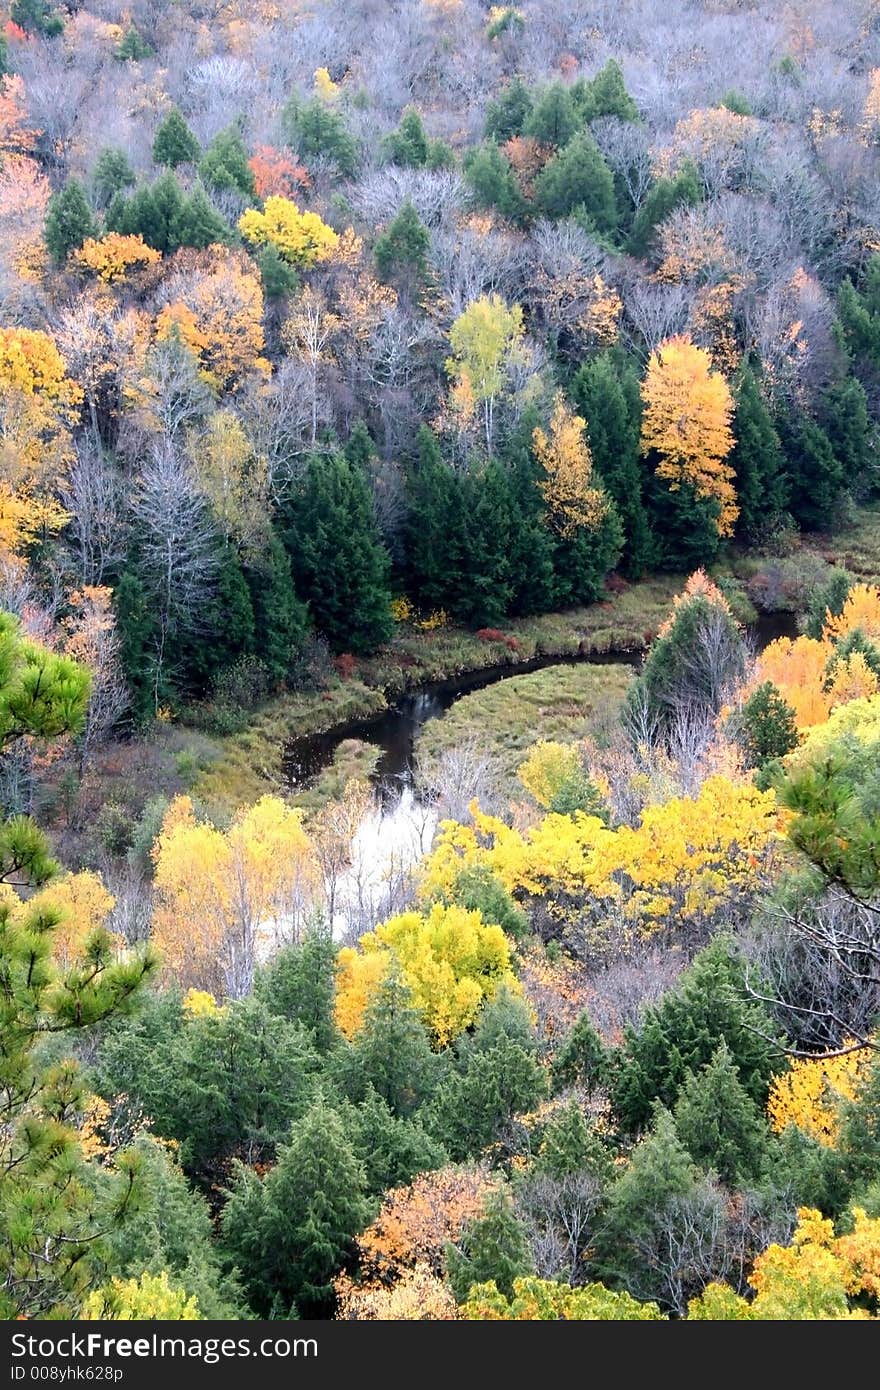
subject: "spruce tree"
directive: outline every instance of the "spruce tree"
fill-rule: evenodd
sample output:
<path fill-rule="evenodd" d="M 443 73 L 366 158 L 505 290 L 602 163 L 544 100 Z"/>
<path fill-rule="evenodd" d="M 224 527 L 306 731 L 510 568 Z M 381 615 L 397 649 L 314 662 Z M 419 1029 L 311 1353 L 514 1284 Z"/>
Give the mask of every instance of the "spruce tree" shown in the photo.
<path fill-rule="evenodd" d="M 747 365 L 742 372 L 736 396 L 736 409 L 732 428 L 736 442 L 729 461 L 736 474 L 736 491 L 740 514 L 737 521 L 737 534 L 746 539 L 759 537 L 784 511 L 787 500 L 780 441 L 754 373 Z"/>
<path fill-rule="evenodd" d="M 338 651 L 371 652 L 392 634 L 388 555 L 377 531 L 367 480 L 360 469 L 352 466 L 342 453 L 311 457 L 303 477 L 286 500 L 281 512 L 281 535 L 289 554 L 297 592 L 308 603 L 317 628 Z"/>
<path fill-rule="evenodd" d="M 87 238 L 95 235 L 96 225 L 82 185 L 77 179 L 71 178 L 49 201 L 44 229 L 45 242 L 51 257 L 56 266 L 62 265 L 73 250 L 79 249 Z"/>
<path fill-rule="evenodd" d="M 201 156 L 201 146 L 178 109 L 174 107 L 157 128 L 152 147 L 152 156 L 155 163 L 174 170 L 181 164 L 196 164 Z"/>
<path fill-rule="evenodd" d="M 580 208 L 599 232 L 612 233 L 617 226 L 618 214 L 613 177 L 594 140 L 588 132 L 582 131 L 575 135 L 543 169 L 536 182 L 535 193 L 537 205 L 546 216 L 552 218 L 567 217 Z"/>
<path fill-rule="evenodd" d="M 296 100 L 289 102 L 282 114 L 282 123 L 288 138 L 304 159 L 322 158 L 333 162 L 341 176 L 350 177 L 356 173 L 358 161 L 358 149 L 340 114 L 330 108 L 318 97 L 303 105 Z"/>
<path fill-rule="evenodd" d="M 296 269 L 287 262 L 274 244 L 268 243 L 259 253 L 257 259 L 260 271 L 264 294 L 267 300 L 276 300 L 293 293 L 298 289 L 300 282 Z"/>
<path fill-rule="evenodd" d="M 199 161 L 199 174 L 206 186 L 219 191 L 231 190 L 250 200 L 254 199 L 256 195 L 253 173 L 248 163 L 247 151 L 238 128 L 234 125 L 218 133 L 211 142 Z"/>
<path fill-rule="evenodd" d="M 835 457 L 842 470 L 842 484 L 863 502 L 877 490 L 875 479 L 872 475 L 872 433 L 866 393 L 862 383 L 851 376 L 832 385 L 825 393 L 821 402 L 821 419 Z"/>
<path fill-rule="evenodd" d="M 203 608 L 198 630 L 192 637 L 187 650 L 180 652 L 186 667 L 179 674 L 180 682 L 201 693 L 209 686 L 223 668 L 228 666 L 253 649 L 255 634 L 254 614 L 249 591 L 237 552 L 232 545 L 220 542 L 217 546 L 217 563 L 213 592 Z"/>
<path fill-rule="evenodd" d="M 513 518 L 509 481 L 503 466 L 495 460 L 491 460 L 481 468 L 474 468 L 462 478 L 460 485 L 464 517 L 464 573 L 466 577 L 455 606 L 455 614 L 475 627 L 499 626 L 508 614 L 512 595 L 510 552 Z"/>
<path fill-rule="evenodd" d="M 409 503 L 409 520 L 406 539 L 407 568 L 410 588 L 419 603 L 428 610 L 443 609 L 457 611 L 459 595 L 465 586 L 465 517 L 459 477 L 442 459 L 437 438 L 427 425 L 421 425 L 418 436 L 418 457 L 407 472 L 407 491 Z"/>
<path fill-rule="evenodd" d="M 347 1117 L 350 1135 L 355 1152 L 363 1164 L 365 1173 L 365 1189 L 368 1194 L 379 1196 L 389 1189 L 408 1185 L 417 1174 L 441 1168 L 449 1160 L 441 1144 L 426 1133 L 418 1119 L 403 1118 L 394 1114 L 384 1100 L 369 1087 L 365 1099 Z"/>
<path fill-rule="evenodd" d="M 456 1245 L 448 1245 L 446 1251 L 446 1271 L 449 1282 L 458 1301 L 465 1302 L 472 1285 L 492 1281 L 505 1297 L 512 1297 L 514 1280 L 532 1273 L 534 1266 L 525 1229 L 516 1214 L 509 1194 L 501 1188 L 487 1196 L 483 1214 L 468 1223 Z"/>
<path fill-rule="evenodd" d="M 465 178 L 470 188 L 473 203 L 478 209 L 497 210 L 503 217 L 516 220 L 522 216 L 525 206 L 518 182 L 509 160 L 502 150 L 492 142 L 486 142 L 466 154 L 463 164 Z"/>
<path fill-rule="evenodd" d="M 534 1051 L 509 1038 L 501 1038 L 496 1045 L 487 1049 L 471 1048 L 466 1050 L 462 1059 L 462 1070 L 455 1072 L 442 1082 L 425 1112 L 424 1121 L 429 1131 L 444 1144 L 453 1160 L 460 1161 L 477 1156 L 489 1145 L 500 1139 L 515 1114 L 534 1108 L 545 1095 L 545 1073 L 535 1057 Z"/>
<path fill-rule="evenodd" d="M 719 504 L 716 498 L 697 496 L 693 486 L 684 481 L 674 490 L 656 472 L 656 455 L 647 457 L 648 469 L 644 497 L 654 543 L 653 563 L 659 569 L 675 572 L 689 572 L 712 564 L 720 553 L 722 542 L 718 529 Z"/>
<path fill-rule="evenodd" d="M 575 377 L 572 387 L 572 397 L 580 414 L 585 418 L 594 467 L 608 493 L 615 502 L 623 529 L 622 570 L 629 579 L 639 578 L 651 564 L 652 542 L 648 517 L 643 498 L 643 468 L 639 447 L 640 419 L 640 398 L 635 374 L 628 364 L 621 370 L 610 353 L 603 353 L 584 364 Z M 633 378 L 628 392 L 624 387 L 622 375 Z"/>
<path fill-rule="evenodd" d="M 762 1005 L 747 1000 L 743 964 L 724 942 L 714 942 L 697 956 L 672 990 L 646 1011 L 638 1028 L 628 1025 L 612 1071 L 612 1095 L 614 1107 L 624 1127 L 634 1132 L 648 1123 L 655 1100 L 673 1107 L 689 1074 L 708 1064 L 723 1038 L 726 1042 L 746 1094 L 760 1106 L 764 1105 L 775 1059 L 772 1024 Z"/>
<path fill-rule="evenodd" d="M 172 172 L 168 171 L 151 185 L 139 187 L 128 199 L 118 193 L 113 199 L 106 213 L 106 229 L 126 235 L 141 235 L 146 243 L 164 255 L 173 253 L 181 244 L 179 237 L 181 222 L 185 209 L 185 200 L 180 186 Z"/>
<path fill-rule="evenodd" d="M 392 972 L 378 987 L 366 1009 L 363 1025 L 354 1039 L 349 1056 L 341 1062 L 347 1093 L 358 1100 L 371 1088 L 387 1105 L 394 1116 L 409 1117 L 427 1098 L 433 1088 L 437 1067 L 421 1017 L 413 1006 L 410 992 L 398 975 Z"/>
<path fill-rule="evenodd" d="M 521 135 L 532 110 L 532 96 L 520 77 L 516 76 L 503 87 L 497 97 L 486 104 L 484 133 L 487 139 L 502 144 L 513 137 Z"/>
<path fill-rule="evenodd" d="M 626 89 L 622 69 L 614 58 L 608 60 L 591 81 L 585 84 L 583 99 L 574 98 L 584 120 L 590 121 L 607 116 L 613 116 L 624 121 L 636 121 L 640 118 L 638 108 Z"/>
<path fill-rule="evenodd" d="M 789 491 L 789 504 L 793 517 L 803 529 L 815 531 L 828 530 L 833 526 L 836 506 L 844 481 L 843 467 L 835 456 L 827 435 L 817 423 L 797 407 L 793 407 L 781 417 L 779 432 L 783 447 Z"/>
<path fill-rule="evenodd" d="M 511 521 L 509 549 L 511 594 L 509 607 L 512 615 L 529 615 L 548 612 L 552 608 L 554 598 L 553 539 L 545 523 L 545 502 L 538 485 L 540 469 L 532 448 L 533 429 L 539 420 L 535 413 L 526 410 L 514 437 L 505 448 L 510 495 Z"/>
<path fill-rule="evenodd" d="M 575 1024 L 554 1056 L 551 1069 L 554 1091 L 576 1086 L 584 1089 L 589 1093 L 605 1085 L 609 1072 L 609 1057 L 601 1038 L 585 1010 L 579 1016 Z"/>
<path fill-rule="evenodd" d="M 411 201 L 406 199 L 395 217 L 377 239 L 374 250 L 376 262 L 380 277 L 384 282 L 407 286 L 411 289 L 424 283 L 428 274 L 428 262 L 427 257 L 430 244 L 430 236 Z"/>
<path fill-rule="evenodd" d="M 319 1053 L 327 1053 L 337 1045 L 340 1038 L 334 1015 L 335 979 L 337 948 L 329 930 L 317 925 L 305 934 L 300 944 L 283 947 L 256 976 L 254 993 L 271 1012 L 301 1026 L 309 1032 Z"/>
<path fill-rule="evenodd" d="M 256 1314 L 262 1318 L 325 1317 L 332 1315 L 334 1304 L 333 1279 L 353 1253 L 353 1239 L 369 1220 L 370 1208 L 365 1196 L 366 1174 L 346 1133 L 342 1117 L 321 1097 L 292 1129 L 290 1142 L 279 1151 L 277 1163 L 262 1180 L 242 1164 L 237 1168 L 221 1224 L 221 1244 L 239 1270 Z"/>
<path fill-rule="evenodd" d="M 861 1190 L 880 1181 L 880 1061 L 874 1060 L 866 1080 L 860 1087 L 857 1099 L 843 1103 L 841 1110 L 840 1140 L 838 1145 L 850 1184 Z"/>
<path fill-rule="evenodd" d="M 168 246 L 189 247 L 203 249 L 212 244 L 230 242 L 232 230 L 219 213 L 214 209 L 202 185 L 197 183 L 190 194 L 183 202 L 170 230 Z"/>
<path fill-rule="evenodd" d="M 554 606 L 562 608 L 593 603 L 602 596 L 604 582 L 608 574 L 616 565 L 620 557 L 623 539 L 623 532 L 615 504 L 609 499 L 601 521 L 594 527 L 580 527 L 570 536 L 554 536 L 553 562 L 554 576 Z"/>
<path fill-rule="evenodd" d="M 534 1164 L 534 1173 L 564 1184 L 567 1178 L 588 1174 L 604 1187 L 614 1173 L 613 1154 L 607 1142 L 587 1120 L 583 1110 L 575 1099 L 571 1099 L 555 1111 L 545 1126 L 538 1156 Z"/>
<path fill-rule="evenodd" d="M 561 149 L 575 136 L 580 124 L 577 112 L 569 90 L 563 83 L 557 81 L 545 87 L 534 101 L 531 111 L 523 124 L 522 131 L 525 135 L 534 137 L 539 143 Z"/>
<path fill-rule="evenodd" d="M 9 11 L 11 21 L 29 34 L 38 34 L 46 38 L 53 38 L 61 35 L 64 28 L 63 16 L 46 0 L 12 0 Z"/>
<path fill-rule="evenodd" d="M 137 62 L 144 61 L 154 56 L 154 51 L 134 26 L 129 26 L 116 48 L 114 56 L 120 62 L 132 61 Z"/>
<path fill-rule="evenodd" d="M 672 178 L 661 177 L 653 185 L 640 206 L 635 218 L 627 246 L 628 251 L 632 256 L 647 257 L 654 248 L 657 229 L 678 206 L 695 206 L 701 201 L 702 195 L 698 172 L 690 161 L 685 161 L 676 176 Z"/>
<path fill-rule="evenodd" d="M 766 1171 L 769 1162 L 770 1132 L 761 1110 L 743 1088 L 735 1060 L 723 1038 L 710 1060 L 702 1069 L 687 1076 L 675 1106 L 674 1115 L 677 1133 L 693 1159 L 702 1169 L 714 1171 L 726 1187 L 737 1188 L 758 1181 Z"/>
<path fill-rule="evenodd" d="M 127 157 L 122 150 L 110 147 L 101 150 L 91 175 L 91 184 L 94 197 L 100 207 L 106 207 L 116 195 L 135 183 L 135 176 Z"/>
<path fill-rule="evenodd" d="M 428 163 L 428 142 L 419 112 L 413 107 L 408 107 L 404 113 L 396 130 L 387 136 L 383 142 L 383 150 L 387 160 L 403 167 L 422 168 Z"/>
<path fill-rule="evenodd" d="M 250 562 L 245 572 L 253 610 L 257 649 L 273 683 L 281 686 L 295 669 L 308 634 L 309 616 L 305 606 L 298 597 L 294 586 L 289 556 L 276 530 L 272 528 L 262 544 L 259 555 Z"/>

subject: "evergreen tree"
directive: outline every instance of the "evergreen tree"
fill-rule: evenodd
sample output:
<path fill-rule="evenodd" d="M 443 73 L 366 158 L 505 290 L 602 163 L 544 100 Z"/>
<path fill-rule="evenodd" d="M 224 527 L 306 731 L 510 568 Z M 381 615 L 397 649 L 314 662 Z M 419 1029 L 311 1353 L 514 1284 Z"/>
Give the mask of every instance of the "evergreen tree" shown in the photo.
<path fill-rule="evenodd" d="M 618 213 L 612 174 L 591 135 L 583 130 L 575 135 L 543 169 L 536 182 L 535 194 L 538 207 L 549 218 L 567 217 L 581 208 L 589 221 L 599 232 L 610 233 L 617 227 Z"/>
<path fill-rule="evenodd" d="M 695 206 L 703 199 L 698 172 L 690 161 L 685 161 L 677 174 L 672 178 L 660 177 L 654 184 L 641 204 L 635 218 L 627 247 L 629 254 L 639 257 L 646 257 L 653 251 L 657 228 L 679 206 Z"/>
<path fill-rule="evenodd" d="M 70 252 L 81 247 L 85 239 L 94 235 L 96 230 L 95 222 L 81 183 L 72 177 L 49 201 L 44 229 L 44 236 L 47 248 L 54 263 L 59 266 L 65 262 Z"/>
<path fill-rule="evenodd" d="M 117 632 L 120 643 L 120 657 L 130 694 L 132 713 L 137 721 L 147 720 L 154 708 L 154 696 L 151 655 L 157 630 L 157 618 L 154 608 L 149 604 L 135 553 L 128 557 L 114 591 L 113 600 Z M 161 691 L 163 700 L 169 698 L 167 688 Z"/>
<path fill-rule="evenodd" d="M 840 616 L 854 581 L 853 576 L 843 568 L 833 567 L 825 583 L 813 590 L 808 601 L 807 613 L 806 634 L 815 640 L 821 640 L 828 614 L 834 617 Z"/>
<path fill-rule="evenodd" d="M 300 279 L 296 269 L 287 262 L 272 242 L 264 246 L 257 257 L 264 294 L 267 300 L 276 300 L 293 293 L 299 288 Z"/>
<path fill-rule="evenodd" d="M 534 1171 L 537 1175 L 549 1177 L 556 1182 L 564 1183 L 567 1178 L 590 1174 L 602 1187 L 606 1186 L 614 1171 L 613 1155 L 607 1143 L 587 1121 L 580 1105 L 573 1098 L 555 1111 L 545 1127 L 537 1160 L 534 1164 Z"/>
<path fill-rule="evenodd" d="M 675 572 L 692 571 L 712 564 L 718 558 L 722 542 L 718 530 L 719 502 L 715 498 L 697 496 L 693 487 L 684 481 L 674 490 L 656 472 L 656 455 L 648 455 L 648 474 L 645 486 L 645 501 L 654 543 L 653 562 L 659 569 Z"/>
<path fill-rule="evenodd" d="M 623 535 L 621 523 L 614 503 L 609 499 L 606 512 L 595 528 L 580 527 L 570 536 L 555 536 L 553 554 L 554 586 L 554 606 L 562 608 L 593 603 L 602 596 L 605 578 L 615 566 L 621 554 Z"/>
<path fill-rule="evenodd" d="M 430 610 L 443 608 L 457 612 L 459 593 L 464 586 L 465 548 L 465 517 L 459 478 L 441 458 L 438 440 L 427 425 L 421 425 L 418 436 L 418 459 L 407 472 L 409 512 L 406 546 L 409 586 L 419 603 Z"/>
<path fill-rule="evenodd" d="M 747 365 L 742 372 L 736 397 L 736 405 L 733 427 L 735 446 L 729 461 L 736 474 L 736 492 L 740 513 L 737 523 L 737 534 L 747 539 L 760 536 L 784 511 L 787 499 L 783 471 L 783 460 L 779 437 L 755 376 Z"/>
<path fill-rule="evenodd" d="M 477 208 L 498 211 L 502 216 L 515 221 L 523 215 L 524 201 L 514 172 L 507 156 L 492 142 L 485 143 L 466 153 L 463 164 L 464 174 L 470 188 L 473 202 Z"/>
<path fill-rule="evenodd" d="M 718 715 L 730 689 L 742 683 L 746 670 L 746 654 L 741 632 L 726 605 L 701 592 L 688 595 L 674 610 L 671 621 L 653 642 L 640 675 L 633 683 L 628 698 L 636 710 L 640 709 L 662 725 L 674 720 L 683 709 L 700 716 L 712 718 Z"/>
<path fill-rule="evenodd" d="M 360 469 L 353 467 L 341 453 L 311 457 L 303 477 L 287 498 L 282 509 L 281 534 L 289 554 L 297 591 L 308 603 L 318 629 L 338 651 L 369 652 L 389 637 L 393 626 L 390 609 L 389 560 L 376 528 L 367 480 Z"/>
<path fill-rule="evenodd" d="M 532 108 L 522 127 L 523 133 L 534 138 L 542 144 L 561 149 L 577 134 L 580 123 L 569 89 L 557 80 L 545 88 L 534 101 Z"/>
<path fill-rule="evenodd" d="M 341 1065 L 346 1091 L 353 1099 L 361 1099 L 372 1089 L 388 1106 L 394 1116 L 408 1117 L 423 1103 L 432 1090 L 436 1074 L 436 1064 L 421 1017 L 412 1004 L 410 992 L 397 974 L 391 973 L 379 986 L 368 1004 L 363 1023 Z"/>
<path fill-rule="evenodd" d="M 91 182 L 93 193 L 99 207 L 106 207 L 114 197 L 135 183 L 135 176 L 127 157 L 122 150 L 110 147 L 106 147 L 100 152 L 92 173 Z"/>
<path fill-rule="evenodd" d="M 636 121 L 640 118 L 638 108 L 626 89 L 621 67 L 615 59 L 609 59 L 592 80 L 584 84 L 580 91 L 576 83 L 573 98 L 583 120 L 590 121 L 607 116 L 613 116 L 625 121 Z"/>
<path fill-rule="evenodd" d="M 238 128 L 234 124 L 215 136 L 199 161 L 199 174 L 206 186 L 219 191 L 232 190 L 252 201 L 256 195 L 253 173 L 249 166 L 247 152 Z"/>
<path fill-rule="evenodd" d="M 427 257 L 430 244 L 430 236 L 411 201 L 406 199 L 395 217 L 376 241 L 374 252 L 380 277 L 386 283 L 393 283 L 411 288 L 423 284 L 428 276 L 428 262 Z"/>
<path fill-rule="evenodd" d="M 528 89 L 520 77 L 516 76 L 501 89 L 497 98 L 489 101 L 486 107 L 484 132 L 487 139 L 501 145 L 510 139 L 523 133 L 524 127 L 532 111 L 532 99 Z"/>
<path fill-rule="evenodd" d="M 165 255 L 177 250 L 181 244 L 179 238 L 180 224 L 185 202 L 183 193 L 173 173 L 169 170 L 151 185 L 139 187 L 128 199 L 118 193 L 113 199 L 106 213 L 106 229 L 126 235 L 140 235 L 146 243 Z"/>
<path fill-rule="evenodd" d="M 761 1107 L 765 1102 L 775 1058 L 772 1023 L 761 1005 L 746 1000 L 743 963 L 724 942 L 716 942 L 703 950 L 681 977 L 675 988 L 646 1011 L 638 1029 L 628 1025 L 612 1071 L 612 1095 L 616 1112 L 627 1130 L 636 1131 L 648 1122 L 655 1099 L 673 1107 L 689 1074 L 708 1064 L 721 1041 L 725 1040 L 745 1093 Z"/>
<path fill-rule="evenodd" d="M 171 224 L 169 231 L 169 251 L 184 246 L 201 249 L 216 243 L 228 243 L 231 239 L 231 231 L 228 225 L 211 204 L 203 187 L 197 183 L 188 197 L 183 200 L 178 214 Z"/>
<path fill-rule="evenodd" d="M 217 547 L 218 561 L 213 591 L 202 611 L 202 619 L 198 631 L 191 635 L 190 641 L 180 654 L 183 664 L 179 677 L 180 682 L 202 692 L 217 673 L 253 649 L 255 636 L 254 614 L 249 591 L 237 552 L 232 545 L 220 542 Z"/>
<path fill-rule="evenodd" d="M 291 142 L 305 159 L 324 158 L 333 163 L 342 176 L 350 177 L 355 174 L 358 162 L 358 152 L 356 144 L 349 132 L 341 115 L 327 106 L 320 98 L 315 98 L 303 106 L 295 98 L 290 101 L 282 114 L 282 124 Z"/>
<path fill-rule="evenodd" d="M 712 1169 L 728 1188 L 742 1187 L 759 1180 L 768 1167 L 770 1135 L 767 1123 L 755 1102 L 746 1092 L 740 1080 L 738 1068 L 723 1038 L 709 1062 L 699 1072 L 691 1072 L 686 1078 L 674 1110 L 675 1126 L 680 1139 L 696 1163 L 704 1169 Z"/>
<path fill-rule="evenodd" d="M 543 474 L 533 453 L 533 431 L 539 420 L 535 410 L 526 410 L 511 438 L 506 442 L 503 453 L 507 466 L 511 513 L 510 547 L 509 552 L 511 589 L 510 612 L 517 615 L 528 615 L 547 612 L 552 608 L 554 598 L 553 539 L 545 523 L 545 502 L 538 485 L 539 479 Z"/>
<path fill-rule="evenodd" d="M 350 1132 L 355 1153 L 363 1164 L 365 1173 L 365 1191 L 371 1195 L 379 1195 L 391 1188 L 408 1185 L 418 1173 L 435 1170 L 443 1166 L 448 1157 L 440 1144 L 428 1135 L 418 1120 L 395 1115 L 384 1100 L 374 1091 L 368 1088 L 365 1100 L 351 1112 Z"/>
<path fill-rule="evenodd" d="M 279 1151 L 278 1162 L 262 1180 L 242 1164 L 237 1167 L 229 1199 L 222 1216 L 222 1244 L 241 1274 L 255 1313 L 262 1318 L 325 1317 L 332 1314 L 334 1304 L 333 1279 L 353 1253 L 353 1238 L 369 1219 L 369 1206 L 365 1198 L 365 1172 L 345 1131 L 342 1117 L 320 1096 L 293 1129 L 289 1143 Z"/>
<path fill-rule="evenodd" d="M 572 397 L 578 411 L 585 419 L 594 467 L 608 493 L 614 499 L 623 529 L 622 570 L 630 580 L 640 577 L 650 565 L 652 554 L 651 532 L 643 498 L 643 482 L 639 443 L 640 431 L 640 397 L 635 373 L 628 364 L 621 373 L 611 353 L 603 353 L 584 364 L 578 372 L 572 386 Z M 631 378 L 625 390 L 622 375 Z"/>
<path fill-rule="evenodd" d="M 521 908 L 517 905 L 498 877 L 484 865 L 473 865 L 460 869 L 445 901 L 459 905 L 470 911 L 479 911 L 484 922 L 498 925 L 515 940 L 523 940 L 528 933 L 528 918 Z"/>
<path fill-rule="evenodd" d="M 866 1082 L 860 1086 L 857 1100 L 843 1102 L 841 1116 L 839 1148 L 850 1185 L 862 1190 L 880 1180 L 880 1062 L 875 1060 L 870 1069 Z"/>
<path fill-rule="evenodd" d="M 9 11 L 11 21 L 29 34 L 37 34 L 47 38 L 53 38 L 62 34 L 64 27 L 63 16 L 46 0 L 12 0 Z"/>
<path fill-rule="evenodd" d="M 134 26 L 129 26 L 116 48 L 114 55 L 119 62 L 132 61 L 138 62 L 144 61 L 154 56 L 154 51 Z"/>
<path fill-rule="evenodd" d="M 454 614 L 475 627 L 498 626 L 504 619 L 509 609 L 512 595 L 510 548 L 513 519 L 509 482 L 505 470 L 496 460 L 491 460 L 481 468 L 474 468 L 462 478 L 459 485 L 464 516 L 464 567 L 465 581 L 457 597 Z"/>
<path fill-rule="evenodd" d="M 301 1026 L 311 1034 L 316 1049 L 322 1054 L 330 1051 L 340 1042 L 334 1014 L 335 978 L 337 948 L 328 929 L 316 927 L 307 932 L 300 944 L 284 947 L 273 957 L 272 962 L 257 973 L 254 994 L 271 1012 Z"/>
<path fill-rule="evenodd" d="M 773 683 L 767 680 L 757 687 L 748 698 L 732 720 L 737 741 L 743 750 L 747 767 L 761 769 L 767 764 L 783 758 L 797 746 L 800 740 L 794 711 Z"/>
<path fill-rule="evenodd" d="M 500 1139 L 515 1114 L 532 1109 L 545 1094 L 545 1075 L 531 1048 L 522 1047 L 512 1039 L 501 1038 L 496 1046 L 487 1049 L 471 1048 L 466 1051 L 462 1070 L 455 1072 L 441 1083 L 425 1115 L 425 1123 L 431 1133 L 443 1143 L 453 1160 L 460 1161 L 477 1155 L 490 1144 Z"/>
<path fill-rule="evenodd" d="M 201 146 L 178 109 L 174 106 L 157 128 L 152 147 L 152 156 L 155 163 L 175 170 L 180 164 L 196 164 L 201 156 Z"/>
<path fill-rule="evenodd" d="M 6 76 L 9 70 L 8 63 L 8 44 L 5 34 L 0 33 L 0 78 Z"/>
<path fill-rule="evenodd" d="M 554 1090 L 559 1091 L 574 1086 L 582 1088 L 590 1093 L 606 1085 L 609 1073 L 609 1057 L 601 1038 L 585 1010 L 580 1015 L 553 1059 L 551 1072 Z"/>
<path fill-rule="evenodd" d="M 847 377 L 829 387 L 821 401 L 822 422 L 836 460 L 842 471 L 842 485 L 854 493 L 859 500 L 865 500 L 877 491 L 875 478 L 872 474 L 873 440 L 865 389 L 859 381 L 852 377 Z"/>
<path fill-rule="evenodd" d="M 391 162 L 404 167 L 423 168 L 428 162 L 428 142 L 419 112 L 413 107 L 408 107 L 404 113 L 396 130 L 387 136 L 382 142 L 383 154 Z"/>
<path fill-rule="evenodd" d="M 307 637 L 309 621 L 307 609 L 298 597 L 294 586 L 289 556 L 276 531 L 272 527 L 263 543 L 259 557 L 253 561 L 245 572 L 253 610 L 257 648 L 273 682 L 281 686 L 295 668 Z"/>
<path fill-rule="evenodd" d="M 834 454 L 828 437 L 819 425 L 802 411 L 794 407 L 781 418 L 779 430 L 785 458 L 790 510 L 800 526 L 807 530 L 829 530 L 833 525 L 835 509 L 844 481 L 843 467 Z"/>
<path fill-rule="evenodd" d="M 472 1285 L 485 1283 L 491 1280 L 505 1297 L 512 1297 L 514 1280 L 535 1272 L 525 1228 L 516 1215 L 509 1193 L 499 1188 L 487 1197 L 482 1215 L 469 1222 L 462 1233 L 458 1245 L 448 1245 L 446 1251 L 446 1273 L 456 1298 L 460 1303 L 466 1300 Z"/>
<path fill-rule="evenodd" d="M 844 279 L 838 292 L 837 303 L 837 312 L 843 344 L 858 367 L 880 368 L 880 256 L 873 255 L 868 264 L 861 290 L 857 290 L 850 279 Z"/>

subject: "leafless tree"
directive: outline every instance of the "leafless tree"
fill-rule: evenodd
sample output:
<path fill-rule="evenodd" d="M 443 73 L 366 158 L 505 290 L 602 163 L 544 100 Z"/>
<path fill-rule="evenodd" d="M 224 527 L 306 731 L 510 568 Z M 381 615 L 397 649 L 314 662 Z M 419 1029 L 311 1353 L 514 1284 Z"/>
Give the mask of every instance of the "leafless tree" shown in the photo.
<path fill-rule="evenodd" d="M 198 630 L 205 601 L 210 594 L 217 565 L 215 532 L 187 456 L 167 438 L 158 443 L 139 480 L 133 499 L 133 512 L 141 528 L 141 572 L 157 624 L 153 665 L 153 697 L 157 709 L 166 669 L 167 651 L 172 633 Z"/>
<path fill-rule="evenodd" d="M 86 436 L 77 441 L 76 450 L 62 494 L 63 504 L 70 515 L 69 534 L 75 556 L 78 584 L 83 585 L 101 585 L 109 573 L 117 568 L 123 552 L 125 537 L 125 490 L 117 471 L 93 437 Z"/>
<path fill-rule="evenodd" d="M 624 121 L 616 117 L 604 117 L 591 123 L 591 132 L 609 166 L 623 185 L 632 203 L 633 211 L 637 212 L 653 180 L 653 161 L 650 136 L 645 126 L 631 121 Z"/>
<path fill-rule="evenodd" d="M 586 1257 L 594 1233 L 602 1195 L 599 1181 L 589 1172 L 577 1172 L 558 1179 L 544 1173 L 527 1178 L 517 1189 L 517 1210 L 525 1222 L 536 1274 L 541 1278 L 558 1280 L 575 1285 L 584 1282 L 588 1274 Z"/>

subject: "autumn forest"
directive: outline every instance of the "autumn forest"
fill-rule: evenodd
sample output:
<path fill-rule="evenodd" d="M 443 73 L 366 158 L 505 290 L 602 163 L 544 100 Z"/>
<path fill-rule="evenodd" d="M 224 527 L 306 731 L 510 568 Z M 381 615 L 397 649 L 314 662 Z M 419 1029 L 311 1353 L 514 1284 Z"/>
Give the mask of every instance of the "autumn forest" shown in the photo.
<path fill-rule="evenodd" d="M 509 7 L 470 0 L 0 1 L 0 1315 L 7 1320 L 877 1320 L 880 1316 L 880 3 L 876 0 L 525 0 Z"/>

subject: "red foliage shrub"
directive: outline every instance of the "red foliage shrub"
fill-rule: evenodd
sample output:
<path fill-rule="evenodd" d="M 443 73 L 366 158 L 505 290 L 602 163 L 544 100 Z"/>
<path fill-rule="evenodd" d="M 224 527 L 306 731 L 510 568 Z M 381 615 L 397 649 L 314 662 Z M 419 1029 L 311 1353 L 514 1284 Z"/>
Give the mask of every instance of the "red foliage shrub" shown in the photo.
<path fill-rule="evenodd" d="M 342 653 L 333 658 L 333 664 L 338 674 L 343 681 L 351 679 L 355 672 L 357 667 L 357 662 L 355 657 L 349 653 Z"/>

